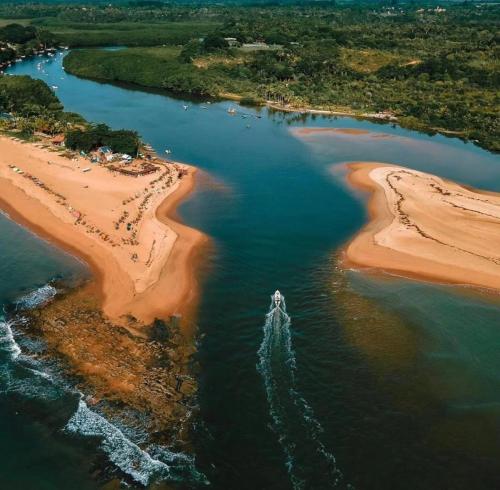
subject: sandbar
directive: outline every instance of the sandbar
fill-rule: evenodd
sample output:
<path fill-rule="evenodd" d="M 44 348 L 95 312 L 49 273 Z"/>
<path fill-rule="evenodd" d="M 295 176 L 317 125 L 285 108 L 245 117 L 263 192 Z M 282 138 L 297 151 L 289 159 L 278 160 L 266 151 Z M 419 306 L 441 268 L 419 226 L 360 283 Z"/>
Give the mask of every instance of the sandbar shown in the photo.
<path fill-rule="evenodd" d="M 369 222 L 345 247 L 344 266 L 389 271 L 399 275 L 444 283 L 467 285 L 500 293 L 500 194 L 475 190 L 433 175 L 404 167 L 389 164 L 356 162 L 347 165 L 350 171 L 348 178 L 351 184 L 370 193 L 368 205 Z"/>

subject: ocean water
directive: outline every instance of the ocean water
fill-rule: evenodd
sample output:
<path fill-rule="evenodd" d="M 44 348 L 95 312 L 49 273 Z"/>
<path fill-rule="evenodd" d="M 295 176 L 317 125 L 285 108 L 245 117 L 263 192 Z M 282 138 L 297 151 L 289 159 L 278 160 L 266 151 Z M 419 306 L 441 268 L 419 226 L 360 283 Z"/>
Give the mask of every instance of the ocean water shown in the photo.
<path fill-rule="evenodd" d="M 202 169 L 196 192 L 179 208 L 182 219 L 213 237 L 215 248 L 208 258 L 197 325 L 200 336 L 197 356 L 200 412 L 192 434 L 197 468 L 216 489 L 311 489 L 342 488 L 383 489 L 499 488 L 500 428 L 500 303 L 463 288 L 427 284 L 391 277 L 377 279 L 338 268 L 338 250 L 365 221 L 364 196 L 345 186 L 343 163 L 356 160 L 399 163 L 484 189 L 500 190 L 500 158 L 457 139 L 422 134 L 387 125 L 352 119 L 274 113 L 267 110 L 239 109 L 237 116 L 228 115 L 229 102 L 207 104 L 78 79 L 63 72 L 60 56 L 38 65 L 40 58 L 15 65 L 10 73 L 29 74 L 59 87 L 57 93 L 67 110 L 79 112 L 90 120 L 135 129 L 160 153 L 169 148 L 174 158 L 195 164 Z M 43 445 L 60 444 L 72 462 L 67 464 L 67 479 L 97 486 L 94 470 L 104 464 L 116 469 L 117 479 L 132 471 L 124 455 L 106 450 L 109 438 L 99 427 L 105 422 L 93 416 L 95 429 L 78 430 L 78 437 L 64 429 L 85 412 L 74 393 L 65 402 L 44 400 L 47 410 L 64 404 L 64 416 L 51 418 L 45 438 L 37 431 L 45 424 L 44 412 L 35 408 L 45 390 L 35 389 L 37 397 L 0 395 L 2 421 L 15 428 L 17 402 L 25 406 L 23 441 L 31 447 L 29 452 L 1 439 L 2 460 L 0 472 L 23 489 L 24 479 L 49 482 L 47 488 L 65 488 L 57 479 L 59 463 L 57 452 L 49 453 Z M 30 236 L 28 241 L 16 225 L 1 219 L 0 266 L 9 268 L 0 277 L 3 302 L 11 301 L 47 283 L 53 276 L 79 273 L 78 264 Z M 310 126 L 364 129 L 368 134 L 321 133 L 299 139 L 295 129 Z M 278 287 L 286 297 L 286 309 L 276 318 L 269 309 L 270 296 Z M 4 334 L 8 369 L 18 362 L 8 329 Z M 138 486 L 173 476 L 152 473 L 134 480 Z M 188 489 L 199 484 L 185 481 L 174 485 Z M 44 464 L 36 466 L 42 453 Z"/>

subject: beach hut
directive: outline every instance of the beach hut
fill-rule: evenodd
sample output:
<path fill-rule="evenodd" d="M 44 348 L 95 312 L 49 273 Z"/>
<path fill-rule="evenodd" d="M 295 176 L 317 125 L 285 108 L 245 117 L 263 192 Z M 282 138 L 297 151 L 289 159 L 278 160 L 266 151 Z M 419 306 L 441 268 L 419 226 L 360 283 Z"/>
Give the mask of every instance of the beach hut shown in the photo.
<path fill-rule="evenodd" d="M 105 161 L 110 162 L 112 161 L 114 157 L 112 149 L 108 146 L 102 146 L 97 149 L 98 154 L 102 157 L 103 157 Z"/>

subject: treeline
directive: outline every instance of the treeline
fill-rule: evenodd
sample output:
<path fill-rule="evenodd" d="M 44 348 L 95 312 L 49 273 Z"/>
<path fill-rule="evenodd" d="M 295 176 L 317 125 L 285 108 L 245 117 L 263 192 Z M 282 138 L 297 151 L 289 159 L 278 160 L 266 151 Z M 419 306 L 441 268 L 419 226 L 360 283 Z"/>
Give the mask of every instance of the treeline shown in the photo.
<path fill-rule="evenodd" d="M 54 35 L 46 29 L 42 29 L 31 25 L 25 26 L 16 23 L 12 23 L 0 28 L 0 42 L 18 45 L 22 48 L 28 49 L 38 47 L 49 47 L 54 45 L 56 40 Z"/>
<path fill-rule="evenodd" d="M 131 155 L 136 155 L 139 147 L 140 141 L 138 133 L 130 130 L 113 130 L 104 124 L 99 124 L 95 125 L 91 125 L 85 128 L 75 128 L 67 131 L 65 137 L 65 146 L 74 150 L 83 151 L 87 153 L 98 148 L 108 146 L 114 153 L 123 153 Z"/>
<path fill-rule="evenodd" d="M 59 100 L 49 87 L 43 81 L 33 79 L 28 76 L 0 76 L 0 111 L 3 115 L 0 128 L 4 130 L 12 130 L 29 137 L 36 132 L 41 132 L 51 135 L 63 132 L 71 126 L 85 124 L 84 119 L 77 114 L 64 112 L 63 107 Z"/>
<path fill-rule="evenodd" d="M 466 139 L 476 140 L 487 149 L 500 150 L 499 119 L 499 42 L 500 6 L 480 3 L 447 4 L 445 9 L 426 3 L 389 4 L 380 2 L 362 4 L 271 6 L 184 6 L 131 0 L 130 4 L 96 5 L 83 7 L 71 5 L 25 7 L 45 12 L 36 19 L 36 25 L 51 29 L 60 41 L 75 46 L 123 45 L 132 46 L 157 46 L 112 52 L 82 50 L 73 52 L 65 58 L 65 68 L 76 75 L 107 81 L 121 81 L 205 97 L 241 96 L 250 101 L 301 108 L 316 108 L 360 114 L 383 112 L 394 115 L 402 126 L 429 131 L 453 132 Z M 21 15 L 27 12 L 20 8 L 10 9 L 12 15 Z"/>
<path fill-rule="evenodd" d="M 56 96 L 52 91 L 43 81 L 33 79 L 28 76 L 0 76 L 0 112 L 17 113 L 23 115 L 40 114 L 46 112 L 52 112 L 56 113 L 62 111 L 62 105 Z"/>
<path fill-rule="evenodd" d="M 113 130 L 103 124 L 89 124 L 78 114 L 64 112 L 63 107 L 58 98 L 43 81 L 33 79 L 28 76 L 0 76 L 0 112 L 2 116 L 0 124 L 0 129 L 16 132 L 28 137 L 37 132 L 42 132 L 50 135 L 65 133 L 65 141 L 68 148 L 75 150 L 88 152 L 102 146 L 108 146 L 115 152 L 133 155 L 137 153 L 140 142 L 139 136 L 136 132 L 127 130 Z"/>
<path fill-rule="evenodd" d="M 218 97 L 220 93 L 226 90 L 240 92 L 244 84 L 248 90 L 253 93 L 253 83 L 236 80 L 233 87 L 232 81 L 224 71 L 216 69 L 199 70 L 192 63 L 183 61 L 184 56 L 179 48 L 133 48 L 113 52 L 111 57 L 107 51 L 95 50 L 82 50 L 70 52 L 64 59 L 64 68 L 70 73 L 84 77 L 102 81 L 121 81 L 145 87 L 160 88 L 174 93 L 206 97 Z"/>
<path fill-rule="evenodd" d="M 0 28 L 0 65 L 4 65 L 13 61 L 20 56 L 28 56 L 45 49 L 56 46 L 56 40 L 54 35 L 46 29 L 42 29 L 31 26 L 24 26 L 19 24 L 13 23 Z"/>

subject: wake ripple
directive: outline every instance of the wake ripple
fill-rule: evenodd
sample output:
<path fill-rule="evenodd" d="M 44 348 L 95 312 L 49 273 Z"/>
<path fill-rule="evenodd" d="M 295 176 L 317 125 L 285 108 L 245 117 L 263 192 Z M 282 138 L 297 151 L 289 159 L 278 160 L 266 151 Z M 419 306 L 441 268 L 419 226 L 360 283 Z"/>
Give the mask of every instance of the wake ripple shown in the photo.
<path fill-rule="evenodd" d="M 320 439 L 323 429 L 319 421 L 315 418 L 313 410 L 297 389 L 295 380 L 296 360 L 292 345 L 290 326 L 291 320 L 286 311 L 286 306 L 283 299 L 281 308 L 275 306 L 272 300 L 263 329 L 264 338 L 258 352 L 259 361 L 257 368 L 263 378 L 272 421 L 271 428 L 276 433 L 285 455 L 288 474 L 295 490 L 330 488 L 338 487 L 343 477 L 336 464 L 335 456 L 328 450 Z"/>

